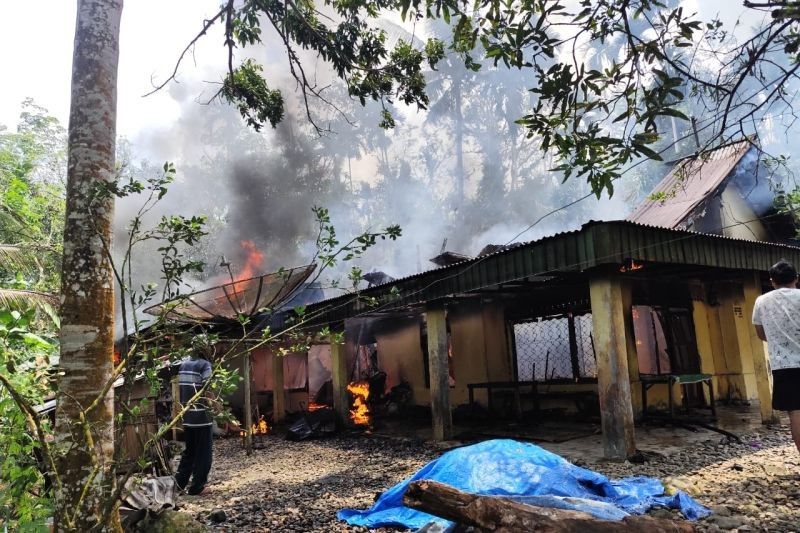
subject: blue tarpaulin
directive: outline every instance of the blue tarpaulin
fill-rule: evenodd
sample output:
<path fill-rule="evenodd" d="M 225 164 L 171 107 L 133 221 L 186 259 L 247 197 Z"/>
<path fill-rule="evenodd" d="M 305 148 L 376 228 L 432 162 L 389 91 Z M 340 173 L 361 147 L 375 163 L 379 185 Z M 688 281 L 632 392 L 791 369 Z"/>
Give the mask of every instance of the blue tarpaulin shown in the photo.
<path fill-rule="evenodd" d="M 431 522 L 450 525 L 446 520 L 403 506 L 402 499 L 409 484 L 414 481 L 426 479 L 440 482 L 469 493 L 507 497 L 532 504 L 583 511 L 603 519 L 618 520 L 629 514 L 641 514 L 656 506 L 680 509 L 685 517 L 692 520 L 706 516 L 711 512 L 684 493 L 665 495 L 662 483 L 655 478 L 632 477 L 614 481 L 598 473 L 574 465 L 559 456 L 532 444 L 502 438 L 452 450 L 428 464 L 411 477 L 384 492 L 370 509 L 363 511 L 346 509 L 339 512 L 337 516 L 349 524 L 371 528 L 394 526 L 418 529 Z"/>

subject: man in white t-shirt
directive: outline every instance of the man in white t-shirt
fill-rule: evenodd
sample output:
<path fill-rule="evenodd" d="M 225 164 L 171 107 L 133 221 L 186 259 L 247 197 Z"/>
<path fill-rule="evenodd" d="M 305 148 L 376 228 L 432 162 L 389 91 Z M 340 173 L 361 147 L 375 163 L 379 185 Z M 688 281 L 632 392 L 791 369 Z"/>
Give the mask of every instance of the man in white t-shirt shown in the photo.
<path fill-rule="evenodd" d="M 797 288 L 798 274 L 794 267 L 787 261 L 781 260 L 770 268 L 769 274 L 774 290 L 757 298 L 754 307 L 752 321 L 760 338 L 768 343 L 768 353 L 773 376 L 773 409 L 788 412 L 793 440 L 800 452 L 800 292 Z"/>

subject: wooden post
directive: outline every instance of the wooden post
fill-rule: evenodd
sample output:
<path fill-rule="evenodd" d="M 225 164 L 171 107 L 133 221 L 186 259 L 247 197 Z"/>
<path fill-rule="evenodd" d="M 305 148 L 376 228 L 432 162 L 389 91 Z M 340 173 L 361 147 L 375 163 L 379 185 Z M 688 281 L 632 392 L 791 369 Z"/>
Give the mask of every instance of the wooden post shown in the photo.
<path fill-rule="evenodd" d="M 597 359 L 598 387 L 605 458 L 624 460 L 635 452 L 635 440 L 626 337 L 626 322 L 624 317 L 623 294 L 620 279 L 608 275 L 600 275 L 590 280 L 590 296 L 593 321 L 593 334 Z"/>
<path fill-rule="evenodd" d="M 745 305 L 744 313 L 749 327 L 749 342 L 752 355 L 756 386 L 762 420 L 762 424 L 771 424 L 780 422 L 779 416 L 772 410 L 772 379 L 768 356 L 764 343 L 758 337 L 752 322 L 752 315 L 755 301 L 762 293 L 760 277 L 757 272 L 753 272 L 751 276 L 745 279 L 743 285 Z"/>
<path fill-rule="evenodd" d="M 433 427 L 433 436 L 436 441 L 449 440 L 452 436 L 452 416 L 450 406 L 449 373 L 448 348 L 447 342 L 446 317 L 444 307 L 426 310 L 428 349 L 428 358 L 430 382 L 430 397 Z"/>
<path fill-rule="evenodd" d="M 284 375 L 284 358 L 273 352 L 272 358 L 273 394 L 273 423 L 278 424 L 284 420 L 286 411 L 285 404 Z"/>
<path fill-rule="evenodd" d="M 348 380 L 347 364 L 346 359 L 345 346 L 332 340 L 330 344 L 332 367 L 332 384 L 334 409 L 344 423 L 348 423 L 350 409 L 349 394 L 347 390 Z"/>
<path fill-rule="evenodd" d="M 247 455 L 252 455 L 252 417 L 251 394 L 251 353 L 247 349 L 243 355 L 244 359 L 243 366 L 244 396 L 244 414 L 245 436 L 245 446 Z"/>

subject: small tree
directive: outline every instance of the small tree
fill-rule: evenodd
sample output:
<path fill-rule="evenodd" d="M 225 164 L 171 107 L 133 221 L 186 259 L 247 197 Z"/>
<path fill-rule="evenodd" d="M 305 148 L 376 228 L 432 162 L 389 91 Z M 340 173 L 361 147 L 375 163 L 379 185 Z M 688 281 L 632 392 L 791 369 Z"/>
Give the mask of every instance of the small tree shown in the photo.
<path fill-rule="evenodd" d="M 154 469 L 170 471 L 159 451 L 159 444 L 192 405 L 202 397 L 209 397 L 221 403 L 241 378 L 228 365 L 233 357 L 268 344 L 291 345 L 296 350 L 313 340 L 302 329 L 312 318 L 301 308 L 295 309 L 286 329 L 274 333 L 267 328 L 256 332 L 249 316 L 239 316 L 231 325 L 237 324 L 222 342 L 202 324 L 194 328 L 170 321 L 166 312 L 145 325 L 141 320 L 141 311 L 154 303 L 166 300 L 162 307 L 167 310 L 186 301 L 187 275 L 200 272 L 204 265 L 190 258 L 191 249 L 205 236 L 205 216 L 163 216 L 150 227 L 145 220 L 164 196 L 176 173 L 172 164 L 165 164 L 161 174 L 144 180 L 97 182 L 90 191 L 87 204 L 91 213 L 104 208 L 112 198 L 142 196 L 144 201 L 127 227 L 126 249 L 115 260 L 106 239 L 100 238 L 101 252 L 109 263 L 121 299 L 122 321 L 126 331 L 114 368 L 94 396 L 94 403 L 113 394 L 121 411 L 115 414 L 113 430 L 117 446 L 106 456 L 106 449 L 85 447 L 92 469 L 90 475 L 78 488 L 73 511 L 59 527 L 71 531 L 103 531 L 118 523 L 118 507 L 129 480 L 137 471 Z M 52 428 L 38 416 L 34 406 L 40 403 L 49 389 L 46 378 L 48 365 L 47 359 L 32 367 L 30 359 L 52 351 L 56 343 L 26 330 L 34 314 L 3 311 L 0 315 L 0 359 L 7 367 L 0 371 L 0 386 L 9 396 L 0 395 L 0 408 L 12 401 L 17 409 L 0 409 L 0 414 L 10 412 L 9 427 L 17 428 L 4 439 L 13 452 L 6 457 L 10 467 L 0 475 L 13 476 L 11 490 L 5 493 L 9 498 L 36 487 L 35 497 L 22 500 L 12 519 L 19 521 L 34 521 L 47 515 L 49 498 L 43 493 L 37 468 L 42 469 L 54 488 L 53 505 L 60 507 L 65 479 L 59 465 L 70 456 L 70 449 L 50 442 Z M 176 364 L 193 349 L 190 340 L 199 332 L 205 332 L 209 349 L 215 353 L 211 378 L 201 390 L 151 436 L 138 435 L 141 452 L 132 465 L 119 444 L 125 426 L 138 423 L 140 415 L 153 408 L 152 399 L 163 386 L 163 371 Z M 314 212 L 318 227 L 317 250 L 311 260 L 319 265 L 313 283 L 331 268 L 358 258 L 380 240 L 398 238 L 400 228 L 395 226 L 358 235 L 340 244 L 327 210 L 315 207 Z M 161 278 L 135 287 L 136 274 L 132 269 L 137 250 L 147 244 L 158 249 L 161 268 Z M 151 396 L 134 402 L 132 394 L 137 383 L 149 385 Z M 89 403 L 80 407 L 75 416 L 80 422 L 89 420 L 88 412 L 95 404 Z M 107 479 L 107 490 L 93 495 L 94 479 Z M 20 460 L 33 450 L 41 459 L 38 465 Z M 87 422 L 81 425 L 89 443 L 93 434 L 93 426 Z M 92 524 L 88 529 L 78 529 L 75 523 Z M 93 515 L 77 517 L 78 510 Z M 96 505 L 87 507 L 90 495 Z M 89 224 L 97 232 L 103 229 L 99 226 Z M 260 309 L 263 315 L 276 310 Z M 351 278 L 360 271 L 354 267 Z"/>

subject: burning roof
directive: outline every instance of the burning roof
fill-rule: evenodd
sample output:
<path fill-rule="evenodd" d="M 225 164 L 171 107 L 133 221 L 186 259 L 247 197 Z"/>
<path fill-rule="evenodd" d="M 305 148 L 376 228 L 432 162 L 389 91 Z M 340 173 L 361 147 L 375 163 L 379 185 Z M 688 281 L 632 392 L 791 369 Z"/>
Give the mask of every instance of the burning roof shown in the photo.
<path fill-rule="evenodd" d="M 175 321 L 189 323 L 212 322 L 229 322 L 242 315 L 253 315 L 265 308 L 276 309 L 288 301 L 300 285 L 309 277 L 317 266 L 312 264 L 293 268 L 240 280 L 237 280 L 152 306 L 144 311 L 152 315 L 162 315 Z"/>

